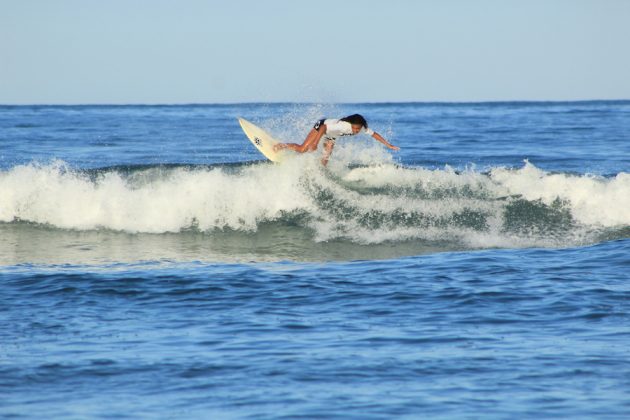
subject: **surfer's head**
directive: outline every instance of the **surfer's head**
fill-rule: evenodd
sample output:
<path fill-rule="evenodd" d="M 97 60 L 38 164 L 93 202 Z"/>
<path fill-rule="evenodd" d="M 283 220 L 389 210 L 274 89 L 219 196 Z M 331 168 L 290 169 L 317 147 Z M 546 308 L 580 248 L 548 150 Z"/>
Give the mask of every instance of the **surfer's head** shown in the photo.
<path fill-rule="evenodd" d="M 348 116 L 341 119 L 341 121 L 349 122 L 351 125 L 353 134 L 356 134 L 361 131 L 362 128 L 368 128 L 368 124 L 366 120 L 362 115 L 358 114 L 354 114 L 349 116 Z"/>

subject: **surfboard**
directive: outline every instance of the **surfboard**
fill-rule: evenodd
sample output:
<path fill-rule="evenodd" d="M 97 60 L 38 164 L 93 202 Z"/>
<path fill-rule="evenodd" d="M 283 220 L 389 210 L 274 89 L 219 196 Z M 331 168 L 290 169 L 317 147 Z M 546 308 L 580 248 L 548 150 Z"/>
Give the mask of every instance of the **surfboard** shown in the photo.
<path fill-rule="evenodd" d="M 272 147 L 279 142 L 261 128 L 250 122 L 242 118 L 237 118 L 243 130 L 248 138 L 257 149 L 269 160 L 275 162 L 281 162 L 285 155 L 283 151 L 275 152 Z"/>

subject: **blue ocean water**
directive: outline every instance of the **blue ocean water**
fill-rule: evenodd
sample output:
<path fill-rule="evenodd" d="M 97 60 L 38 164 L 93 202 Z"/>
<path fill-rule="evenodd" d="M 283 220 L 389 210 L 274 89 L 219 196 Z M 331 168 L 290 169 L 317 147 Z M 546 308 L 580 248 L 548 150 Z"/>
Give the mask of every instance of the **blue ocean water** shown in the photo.
<path fill-rule="evenodd" d="M 0 106 L 0 417 L 51 418 L 152 417 L 167 418 L 393 418 L 628 418 L 630 409 L 630 100 L 554 103 L 253 104 L 153 106 Z M 363 113 L 372 127 L 402 149 L 392 153 L 365 136 L 340 139 L 327 169 L 318 164 L 319 152 L 294 157 L 281 165 L 266 163 L 243 135 L 235 117 L 249 118 L 282 140 L 300 142 L 316 119 Z"/>

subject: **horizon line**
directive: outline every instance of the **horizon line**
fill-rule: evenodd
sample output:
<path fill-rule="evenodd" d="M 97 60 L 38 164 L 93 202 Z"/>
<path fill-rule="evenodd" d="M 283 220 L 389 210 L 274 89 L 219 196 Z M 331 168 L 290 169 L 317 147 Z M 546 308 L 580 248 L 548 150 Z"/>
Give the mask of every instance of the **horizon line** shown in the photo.
<path fill-rule="evenodd" d="M 400 104 L 442 104 L 446 105 L 453 104 L 549 104 L 576 103 L 619 102 L 630 102 L 630 98 L 625 99 L 589 99 L 559 100 L 555 99 L 549 100 L 530 100 L 526 99 L 508 100 L 484 100 L 462 101 L 437 101 L 433 100 L 423 101 L 346 101 L 334 102 L 312 101 L 252 101 L 198 102 L 131 102 L 111 103 L 105 102 L 99 103 L 95 102 L 59 103 L 0 103 L 0 107 L 39 106 L 66 106 L 70 107 L 77 106 L 210 106 L 214 105 L 223 106 L 246 105 L 286 105 L 290 104 L 305 105 L 320 104 L 343 105 L 377 105 Z"/>

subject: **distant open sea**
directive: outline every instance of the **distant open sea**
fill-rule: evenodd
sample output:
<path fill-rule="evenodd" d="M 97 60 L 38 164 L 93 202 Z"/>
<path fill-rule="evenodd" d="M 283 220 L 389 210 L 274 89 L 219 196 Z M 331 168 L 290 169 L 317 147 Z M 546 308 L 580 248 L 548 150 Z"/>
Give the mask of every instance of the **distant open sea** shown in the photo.
<path fill-rule="evenodd" d="M 0 418 L 375 418 L 607 418 L 630 419 L 630 101 L 569 102 L 167 105 L 161 106 L 0 106 Z M 365 135 L 340 138 L 327 169 L 318 163 L 321 152 L 297 156 L 280 165 L 266 162 L 245 137 L 235 118 L 246 117 L 283 141 L 301 142 L 317 118 L 337 118 L 354 113 L 364 114 L 371 127 L 402 149 L 393 153 Z"/>

